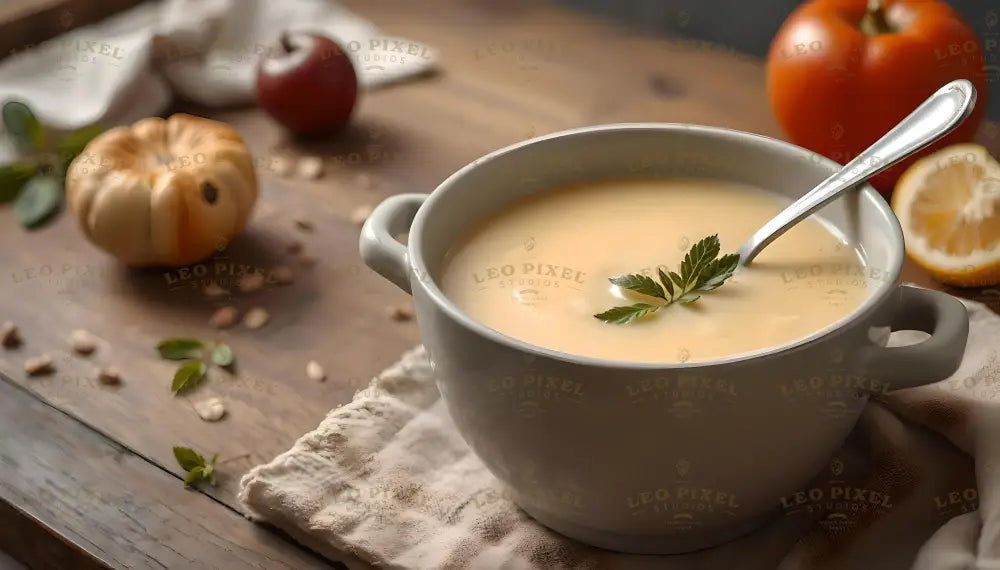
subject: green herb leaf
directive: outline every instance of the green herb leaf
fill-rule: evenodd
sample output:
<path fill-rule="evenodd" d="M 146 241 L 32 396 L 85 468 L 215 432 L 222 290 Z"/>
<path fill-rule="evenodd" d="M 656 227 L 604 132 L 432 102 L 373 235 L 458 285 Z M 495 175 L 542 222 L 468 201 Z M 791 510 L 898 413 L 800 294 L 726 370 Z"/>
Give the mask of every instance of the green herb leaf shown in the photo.
<path fill-rule="evenodd" d="M 33 164 L 26 162 L 18 162 L 0 166 L 0 203 L 5 203 L 15 199 L 24 185 L 36 173 L 36 168 Z"/>
<path fill-rule="evenodd" d="M 196 339 L 186 338 L 175 338 L 161 341 L 156 347 L 161 357 L 165 359 L 176 360 L 181 360 L 194 357 L 204 346 L 202 342 Z"/>
<path fill-rule="evenodd" d="M 696 287 L 697 290 L 706 291 L 714 290 L 723 284 L 734 274 L 739 262 L 739 254 L 728 254 L 710 263 L 704 270 Z"/>
<path fill-rule="evenodd" d="M 205 478 L 204 467 L 194 467 L 189 471 L 184 478 L 184 483 L 185 487 L 191 486 L 201 481 Z"/>
<path fill-rule="evenodd" d="M 194 386 L 203 378 L 207 371 L 207 365 L 200 361 L 191 361 L 181 366 L 174 375 L 171 387 L 171 391 L 175 394 L 184 389 Z"/>
<path fill-rule="evenodd" d="M 105 131 L 104 127 L 97 125 L 91 125 L 74 131 L 61 140 L 57 144 L 57 150 L 63 172 L 67 170 L 68 166 L 85 148 L 87 144 L 97 136 Z"/>
<path fill-rule="evenodd" d="M 33 152 L 42 150 L 45 146 L 45 129 L 29 107 L 20 101 L 7 101 L 0 112 L 5 130 L 13 140 L 20 151 L 25 152 Z"/>
<path fill-rule="evenodd" d="M 186 471 L 190 471 L 197 467 L 204 467 L 206 464 L 205 459 L 199 454 L 190 448 L 176 446 L 172 448 L 174 456 L 180 466 Z"/>
<path fill-rule="evenodd" d="M 608 279 L 610 282 L 624 289 L 633 291 L 641 294 L 666 300 L 663 288 L 650 277 L 640 274 L 628 274 Z"/>
<path fill-rule="evenodd" d="M 686 255 L 681 265 L 681 277 L 684 282 L 684 292 L 692 290 L 696 285 L 699 277 L 703 269 L 717 257 L 720 251 L 720 243 L 717 234 L 705 238 L 695 244 Z"/>
<path fill-rule="evenodd" d="M 663 270 L 658 268 L 658 274 L 661 282 L 666 290 L 671 300 L 674 296 L 674 288 L 670 278 Z"/>
<path fill-rule="evenodd" d="M 58 178 L 47 175 L 35 175 L 26 182 L 18 195 L 13 208 L 15 217 L 22 226 L 29 229 L 37 227 L 45 223 L 59 208 L 62 201 L 62 183 Z"/>
<path fill-rule="evenodd" d="M 603 321 L 614 324 L 628 324 L 646 315 L 656 311 L 662 306 L 643 303 L 637 303 L 632 305 L 615 307 L 604 312 L 593 316 Z"/>
<path fill-rule="evenodd" d="M 185 487 L 189 487 L 204 481 L 214 486 L 216 484 L 215 475 L 215 467 L 218 456 L 217 453 L 213 455 L 211 461 L 207 463 L 202 456 L 190 448 L 174 446 L 173 451 L 174 455 L 180 466 L 187 472 L 183 480 Z"/>
<path fill-rule="evenodd" d="M 681 264 L 680 274 L 657 268 L 662 287 L 651 278 L 638 274 L 630 274 L 609 279 L 613 283 L 624 288 L 663 299 L 666 303 L 659 305 L 641 303 L 613 308 L 594 316 L 603 321 L 614 324 L 627 324 L 676 302 L 687 304 L 694 302 L 701 298 L 701 293 L 713 290 L 724 284 L 734 273 L 738 266 L 739 254 L 728 254 L 718 258 L 721 247 L 717 234 L 698 241 L 685 256 Z"/>
<path fill-rule="evenodd" d="M 213 347 L 211 355 L 212 362 L 221 367 L 227 367 L 233 364 L 234 359 L 234 355 L 231 347 L 223 343 L 219 343 Z"/>
<path fill-rule="evenodd" d="M 214 486 L 216 484 L 215 477 L 215 468 L 214 464 L 207 464 L 202 470 L 204 480 L 208 482 L 209 484 Z"/>
<path fill-rule="evenodd" d="M 685 281 L 676 273 L 670 270 L 669 275 L 675 284 L 683 291 L 685 285 Z"/>

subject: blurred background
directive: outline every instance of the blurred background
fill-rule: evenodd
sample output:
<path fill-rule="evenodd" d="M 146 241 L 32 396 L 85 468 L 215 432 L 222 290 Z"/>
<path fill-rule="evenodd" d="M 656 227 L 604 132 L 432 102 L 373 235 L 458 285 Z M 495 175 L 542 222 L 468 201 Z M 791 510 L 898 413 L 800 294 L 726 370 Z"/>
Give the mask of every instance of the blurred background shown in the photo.
<path fill-rule="evenodd" d="M 713 42 L 762 59 L 766 56 L 771 40 L 787 16 L 802 2 L 798 0 L 553 0 L 563 6 L 588 12 L 619 22 L 641 33 L 657 36 L 672 36 Z M 57 12 L 56 6 L 72 5 L 75 22 L 92 21 L 141 2 L 136 0 L 5 0 L 0 0 L 0 59 L 12 50 L 30 43 L 26 38 L 42 36 L 51 37 L 61 32 L 65 23 Z M 990 83 L 1000 94 L 1000 3 L 996 0 L 945 0 L 977 31 L 991 68 Z M 988 116 L 995 121 L 1000 120 L 1000 96 L 994 96 L 989 103 Z M 39 17 L 21 21 L 18 25 L 4 25 L 20 12 L 37 12 Z M 509 5 L 518 1 L 529 2 L 533 0 L 470 0 L 471 4 Z M 419 11 L 420 1 L 411 4 Z M 25 29 L 26 20 L 33 30 Z"/>
<path fill-rule="evenodd" d="M 565 6 L 582 9 L 619 21 L 633 28 L 652 35 L 664 34 L 719 43 L 738 51 L 762 58 L 766 56 L 770 42 L 787 16 L 802 2 L 798 0 L 558 0 Z M 949 4 L 975 29 L 985 50 L 989 65 L 998 66 L 992 71 L 990 86 L 997 95 L 990 98 L 988 116 L 995 121 L 1000 119 L 1000 0 L 947 0 Z"/>

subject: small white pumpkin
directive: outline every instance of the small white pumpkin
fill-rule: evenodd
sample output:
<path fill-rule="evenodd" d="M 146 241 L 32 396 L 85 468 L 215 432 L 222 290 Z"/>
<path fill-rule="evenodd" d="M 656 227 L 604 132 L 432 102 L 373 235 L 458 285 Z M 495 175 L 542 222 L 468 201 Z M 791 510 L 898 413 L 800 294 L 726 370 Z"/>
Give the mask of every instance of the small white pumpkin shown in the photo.
<path fill-rule="evenodd" d="M 258 189 L 252 156 L 239 134 L 225 123 L 185 114 L 175 114 L 167 118 L 145 118 L 131 125 L 113 128 L 95 138 L 71 164 L 66 176 L 66 191 L 68 206 L 89 241 L 131 266 L 181 266 L 201 261 L 223 247 L 245 227 L 256 201 Z"/>

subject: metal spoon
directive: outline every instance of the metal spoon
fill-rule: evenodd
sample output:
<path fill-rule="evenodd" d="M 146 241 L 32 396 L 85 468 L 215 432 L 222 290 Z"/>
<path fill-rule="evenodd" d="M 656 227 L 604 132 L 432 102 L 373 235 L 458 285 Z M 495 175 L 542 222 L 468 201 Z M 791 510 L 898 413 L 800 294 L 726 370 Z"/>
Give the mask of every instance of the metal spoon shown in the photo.
<path fill-rule="evenodd" d="M 976 89 L 970 81 L 962 79 L 954 81 L 941 88 L 885 135 L 836 173 L 823 181 L 813 189 L 791 204 L 750 237 L 738 250 L 741 265 L 749 265 L 761 250 L 793 226 L 844 193 L 946 135 L 960 125 L 971 113 L 976 100 Z"/>

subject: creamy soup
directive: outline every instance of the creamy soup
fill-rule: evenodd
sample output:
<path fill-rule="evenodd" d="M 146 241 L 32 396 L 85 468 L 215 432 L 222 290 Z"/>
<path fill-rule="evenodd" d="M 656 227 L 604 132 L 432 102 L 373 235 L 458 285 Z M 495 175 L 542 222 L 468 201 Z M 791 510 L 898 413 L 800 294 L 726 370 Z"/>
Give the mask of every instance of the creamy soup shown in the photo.
<path fill-rule="evenodd" d="M 444 294 L 475 319 L 508 336 L 565 353 L 616 360 L 671 363 L 714 359 L 785 344 L 806 337 L 847 315 L 862 303 L 872 285 L 858 252 L 814 217 L 803 221 L 765 248 L 748 268 L 740 267 L 726 283 L 689 304 L 676 303 L 628 324 L 608 324 L 593 316 L 610 308 L 650 300 L 612 285 L 608 278 L 631 272 L 655 276 L 658 265 L 676 271 L 693 243 L 718 233 L 722 254 L 732 253 L 789 202 L 773 194 L 736 183 L 701 180 L 604 181 L 557 189 L 517 202 L 487 219 L 449 251 L 441 281 Z"/>

